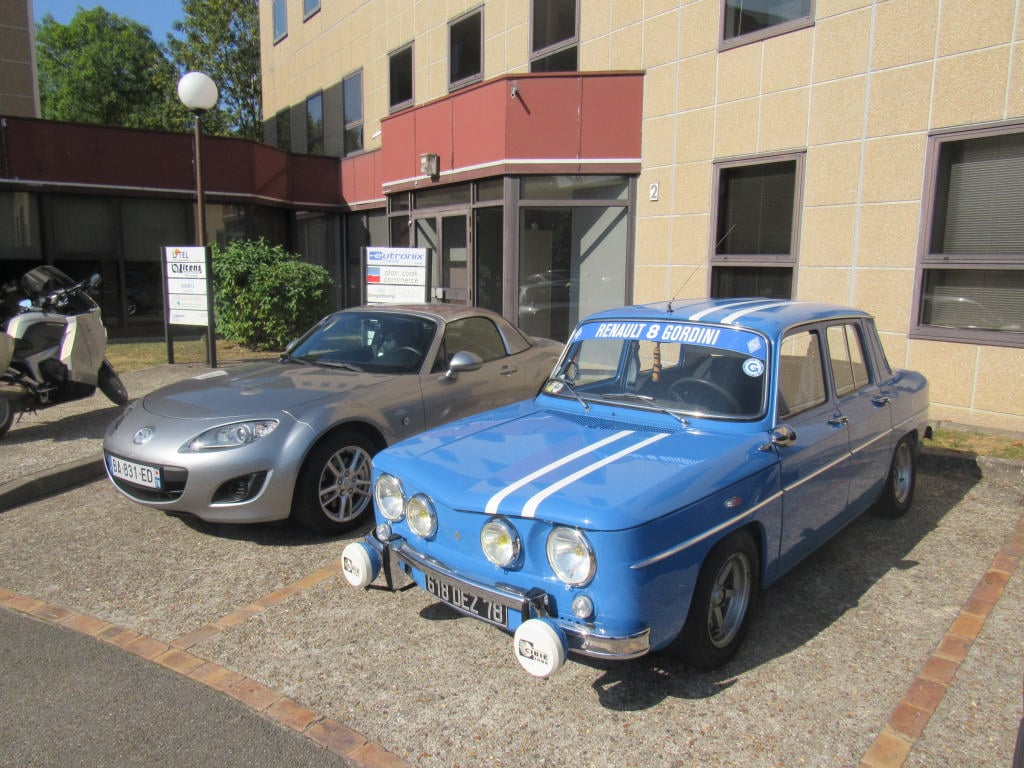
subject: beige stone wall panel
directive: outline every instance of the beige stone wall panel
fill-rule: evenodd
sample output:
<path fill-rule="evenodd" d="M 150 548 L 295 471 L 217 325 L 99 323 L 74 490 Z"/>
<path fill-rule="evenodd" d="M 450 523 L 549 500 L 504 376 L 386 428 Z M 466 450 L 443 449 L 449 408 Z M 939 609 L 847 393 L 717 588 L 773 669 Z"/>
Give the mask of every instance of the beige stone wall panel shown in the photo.
<path fill-rule="evenodd" d="M 888 203 L 863 206 L 860 211 L 860 229 L 857 241 L 857 266 L 908 268 L 912 269 L 916 262 L 921 207 L 916 203 Z"/>
<path fill-rule="evenodd" d="M 1024 116 L 1024 43 L 1013 46 L 1012 55 L 1012 70 L 1010 74 L 1010 80 L 1007 99 L 1007 118 L 1016 118 Z"/>
<path fill-rule="evenodd" d="M 805 207 L 801 228 L 801 238 L 799 256 L 801 268 L 812 267 L 852 267 L 858 210 L 856 206 L 849 205 L 822 207 Z"/>
<path fill-rule="evenodd" d="M 811 90 L 810 103 L 811 116 L 809 131 L 809 141 L 813 145 L 839 142 L 862 138 L 863 130 L 863 116 L 865 109 L 867 89 L 867 77 L 858 76 L 814 85 Z"/>
<path fill-rule="evenodd" d="M 815 4 L 815 17 L 819 20 L 842 14 L 859 9 L 868 8 L 874 4 L 875 0 L 818 0 Z"/>
<path fill-rule="evenodd" d="M 893 333 L 906 333 L 909 327 L 910 298 L 913 294 L 914 271 L 910 269 L 874 269 L 861 267 L 854 271 L 854 281 L 852 289 L 852 304 L 869 312 L 875 317 L 879 329 Z"/>
<path fill-rule="evenodd" d="M 771 93 L 806 86 L 810 83 L 813 38 L 814 32 L 812 27 L 765 40 L 763 44 L 763 56 L 761 93 Z"/>
<path fill-rule="evenodd" d="M 805 166 L 804 206 L 827 206 L 852 204 L 857 202 L 861 167 L 861 157 L 862 149 L 859 141 L 808 148 Z"/>
<path fill-rule="evenodd" d="M 832 268 L 804 267 L 799 273 L 794 299 L 817 301 L 846 305 L 851 304 L 850 297 L 851 273 L 849 268 Z"/>
<path fill-rule="evenodd" d="M 610 68 L 611 55 L 610 51 L 611 41 L 610 36 L 604 36 L 580 44 L 580 66 L 583 71 L 598 71 Z"/>
<path fill-rule="evenodd" d="M 867 136 L 875 137 L 928 130 L 930 122 L 933 66 L 930 62 L 875 73 L 871 75 L 867 123 Z"/>
<path fill-rule="evenodd" d="M 942 0 L 937 52 L 940 57 L 972 51 L 1002 44 L 1012 39 L 1014 23 L 1014 3 L 1006 0 Z"/>
<path fill-rule="evenodd" d="M 757 143 L 759 111 L 759 99 L 750 99 L 745 101 L 733 102 L 718 105 L 716 111 L 714 158 L 722 158 L 752 154 L 756 151 Z"/>
<path fill-rule="evenodd" d="M 921 200 L 927 138 L 924 134 L 911 135 L 868 140 L 865 145 L 864 157 L 864 178 L 862 192 L 862 203 Z"/>
<path fill-rule="evenodd" d="M 717 99 L 719 104 L 755 97 L 761 93 L 761 72 L 762 46 L 759 42 L 724 51 L 718 55 L 717 82 Z"/>
<path fill-rule="evenodd" d="M 1006 347 L 982 346 L 978 350 L 979 362 L 975 398 L 972 404 L 975 408 L 996 413 L 1007 414 L 1019 413 L 1024 402 L 1024 350 Z"/>
<path fill-rule="evenodd" d="M 720 0 L 698 0 L 680 6 L 680 29 L 684 30 L 680 42 L 679 56 L 683 59 L 709 52 L 717 51 L 720 29 Z"/>
<path fill-rule="evenodd" d="M 677 118 L 675 159 L 677 163 L 705 161 L 712 157 L 714 142 L 715 120 L 715 110 L 710 108 L 682 113 Z"/>
<path fill-rule="evenodd" d="M 700 214 L 707 215 L 711 204 L 711 185 L 713 169 L 710 162 L 676 164 L 673 170 L 672 195 L 671 201 L 673 214 Z"/>
<path fill-rule="evenodd" d="M 802 88 L 766 95 L 761 99 L 760 124 L 758 139 L 758 152 L 769 152 L 797 148 L 802 150 L 808 143 L 808 117 L 810 93 L 810 88 Z"/>
<path fill-rule="evenodd" d="M 611 8 L 610 20 L 612 29 L 621 28 L 630 25 L 640 23 L 643 19 L 643 3 L 632 0 L 611 0 L 610 4 Z"/>
<path fill-rule="evenodd" d="M 644 44 L 642 65 L 644 69 L 648 69 L 672 63 L 678 60 L 678 53 L 680 32 L 679 27 L 679 11 L 672 11 L 648 18 L 643 25 Z"/>
<path fill-rule="evenodd" d="M 708 214 L 674 216 L 671 220 L 669 263 L 675 266 L 681 266 L 685 268 L 706 264 L 709 247 L 710 218 Z"/>
<path fill-rule="evenodd" d="M 938 60 L 936 68 L 934 101 L 932 125 L 936 128 L 999 120 L 1003 118 L 1006 101 L 1006 86 L 1009 76 L 1010 55 L 1012 50 L 1009 45 Z"/>
<path fill-rule="evenodd" d="M 871 57 L 871 65 L 876 70 L 930 60 L 934 57 L 936 41 L 940 0 L 889 0 L 875 6 L 875 19 Z"/>
<path fill-rule="evenodd" d="M 614 30 L 611 35 L 610 59 L 609 66 L 610 70 L 635 70 L 642 69 L 643 29 L 642 25 L 635 24 L 626 28 Z"/>
<path fill-rule="evenodd" d="M 907 367 L 920 371 L 928 377 L 930 386 L 930 394 L 934 402 L 938 401 L 950 406 L 965 408 L 971 407 L 978 356 L 978 347 L 970 344 L 955 344 L 926 340 L 914 339 L 910 341 Z"/>
<path fill-rule="evenodd" d="M 644 120 L 642 134 L 642 153 L 645 160 L 645 167 L 649 169 L 670 166 L 674 161 L 675 156 L 677 121 L 674 116 L 667 116 Z"/>
<path fill-rule="evenodd" d="M 643 101 L 643 109 L 645 118 L 675 114 L 678 110 L 676 98 L 679 79 L 678 67 L 674 62 L 666 65 L 646 70 L 643 81 L 644 94 Z"/>
<path fill-rule="evenodd" d="M 717 55 L 713 53 L 706 53 L 679 62 L 677 86 L 678 90 L 677 101 L 678 109 L 683 111 L 711 106 L 715 103 L 716 91 L 716 75 Z"/>
<path fill-rule="evenodd" d="M 815 34 L 812 75 L 813 82 L 818 83 L 864 73 L 867 68 L 870 48 L 869 44 L 872 14 L 869 8 L 818 21 L 815 26 Z"/>
<path fill-rule="evenodd" d="M 636 263 L 640 265 L 668 265 L 671 261 L 670 247 L 671 239 L 671 218 L 666 215 L 637 218 Z"/>

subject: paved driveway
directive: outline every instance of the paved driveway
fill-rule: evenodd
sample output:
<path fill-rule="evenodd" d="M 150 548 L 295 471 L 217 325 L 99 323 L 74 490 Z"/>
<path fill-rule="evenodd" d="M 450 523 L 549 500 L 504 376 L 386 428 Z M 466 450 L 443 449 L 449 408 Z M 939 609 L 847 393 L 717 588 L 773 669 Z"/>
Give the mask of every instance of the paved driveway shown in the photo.
<path fill-rule="evenodd" d="M 922 473 L 913 509 L 896 522 L 864 516 L 765 594 L 745 645 L 733 663 L 716 673 L 696 672 L 661 654 L 622 664 L 571 660 L 556 678 L 545 681 L 526 676 L 512 657 L 509 637 L 481 623 L 459 617 L 416 589 L 398 593 L 347 588 L 337 570 L 338 555 L 352 537 L 320 540 L 290 526 L 216 527 L 133 506 L 101 479 L 0 513 L 0 606 L 66 625 L 227 692 L 267 716 L 364 765 L 407 764 L 427 768 L 455 766 L 855 766 L 968 766 L 1007 768 L 1021 711 L 1024 582 L 1019 565 L 1024 546 L 1021 473 L 1015 470 L 985 480 L 940 469 Z"/>

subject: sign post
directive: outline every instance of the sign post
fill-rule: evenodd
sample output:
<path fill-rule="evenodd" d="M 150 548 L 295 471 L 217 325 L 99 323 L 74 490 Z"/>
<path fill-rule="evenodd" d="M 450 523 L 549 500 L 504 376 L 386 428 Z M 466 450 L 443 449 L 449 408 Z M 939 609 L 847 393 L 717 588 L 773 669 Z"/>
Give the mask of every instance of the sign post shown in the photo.
<path fill-rule="evenodd" d="M 164 271 L 165 275 L 166 307 L 165 323 L 168 351 L 168 362 L 173 363 L 173 343 L 171 327 L 175 325 L 206 326 L 208 361 L 209 367 L 216 367 L 215 327 L 213 301 L 211 253 L 209 246 L 171 246 L 165 248 Z"/>
<path fill-rule="evenodd" d="M 366 304 L 387 304 L 424 303 L 428 301 L 427 292 L 427 279 L 428 257 L 426 248 L 367 247 L 365 251 L 366 265 Z"/>

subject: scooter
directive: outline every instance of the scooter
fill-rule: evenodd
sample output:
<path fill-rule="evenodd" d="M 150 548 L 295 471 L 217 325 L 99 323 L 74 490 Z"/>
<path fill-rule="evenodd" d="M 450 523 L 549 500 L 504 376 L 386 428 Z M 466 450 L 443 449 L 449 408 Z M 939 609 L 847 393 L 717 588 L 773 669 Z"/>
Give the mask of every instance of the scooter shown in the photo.
<path fill-rule="evenodd" d="M 116 406 L 128 402 L 127 389 L 105 355 L 107 336 L 98 305 L 88 293 L 100 284 L 99 274 L 78 283 L 54 266 L 44 265 L 28 271 L 19 283 L 4 285 L 0 313 L 0 377 L 0 438 L 8 431 L 17 413 L 37 410 L 91 396 L 98 387 Z"/>

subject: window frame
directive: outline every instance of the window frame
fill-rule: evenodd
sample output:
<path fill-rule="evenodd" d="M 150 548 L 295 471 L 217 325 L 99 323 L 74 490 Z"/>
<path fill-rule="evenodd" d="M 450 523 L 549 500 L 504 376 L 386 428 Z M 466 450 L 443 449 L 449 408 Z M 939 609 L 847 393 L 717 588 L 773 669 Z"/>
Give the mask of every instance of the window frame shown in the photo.
<path fill-rule="evenodd" d="M 1024 332 L 971 328 L 956 328 L 923 323 L 926 284 L 929 272 L 964 270 L 976 272 L 1024 271 L 1024 243 L 1020 254 L 991 254 L 983 256 L 942 252 L 932 252 L 933 230 L 937 216 L 936 206 L 940 199 L 941 155 L 945 147 L 974 140 L 1006 135 L 1024 135 L 1024 120 L 969 128 L 956 128 L 932 132 L 928 138 L 928 142 L 915 274 L 915 282 L 909 338 L 1008 347 L 1024 348 Z"/>
<path fill-rule="evenodd" d="M 323 155 L 325 150 L 324 143 L 325 134 L 324 127 L 323 96 L 323 91 L 318 91 L 307 98 L 305 103 L 306 131 L 306 154 L 313 155 Z M 317 135 L 311 130 L 314 124 L 311 120 L 310 106 L 315 100 L 319 105 L 319 131 Z M 314 151 L 314 145 L 318 140 L 319 146 L 318 151 Z"/>
<path fill-rule="evenodd" d="M 414 42 L 410 42 L 388 53 L 388 100 L 389 114 L 401 111 L 415 105 L 415 57 Z M 399 101 L 393 101 L 394 64 L 397 57 L 407 53 L 409 57 L 409 97 Z"/>
<path fill-rule="evenodd" d="M 275 45 L 286 37 L 288 33 L 287 8 L 287 0 L 273 0 L 272 5 L 272 24 L 273 42 Z"/>
<path fill-rule="evenodd" d="M 716 282 L 716 273 L 724 269 L 743 268 L 763 270 L 768 269 L 789 269 L 790 276 L 790 299 L 796 292 L 796 281 L 798 273 L 801 213 L 803 204 L 806 152 L 799 151 L 728 159 L 715 162 L 712 185 L 710 220 L 709 225 L 711 229 L 708 246 L 708 295 L 712 295 Z M 732 169 L 752 168 L 781 163 L 793 163 L 793 193 L 789 252 L 784 254 L 718 254 L 718 243 L 723 239 L 719 234 L 719 220 L 722 209 L 722 190 L 723 176 Z"/>
<path fill-rule="evenodd" d="M 365 151 L 365 138 L 363 132 L 365 113 L 363 99 L 363 70 L 359 69 L 342 79 L 342 156 L 347 157 Z M 358 82 L 359 95 L 358 93 L 359 113 L 358 118 L 350 120 L 347 111 L 349 91 L 353 82 Z M 358 147 L 349 148 L 349 131 L 359 129 L 359 138 Z"/>
<path fill-rule="evenodd" d="M 572 50 L 575 55 L 576 65 L 572 71 L 579 71 L 579 39 L 581 4 L 580 0 L 560 0 L 563 2 L 572 2 L 574 6 L 574 34 L 568 38 L 557 41 L 540 49 L 536 48 L 534 35 L 538 9 L 537 8 L 538 3 L 553 3 L 559 0 L 531 0 L 529 25 L 530 37 L 530 49 L 529 64 L 531 72 L 565 71 L 538 67 L 539 64 L 548 60 L 555 56 Z"/>
<path fill-rule="evenodd" d="M 303 22 L 307 21 L 321 10 L 321 0 L 303 0 Z"/>
<path fill-rule="evenodd" d="M 726 38 L 726 25 L 728 17 L 727 0 L 720 0 L 719 4 L 720 12 L 719 43 L 718 50 L 723 51 L 761 41 L 802 29 L 814 26 L 817 0 L 809 0 L 809 10 L 807 15 L 785 21 L 747 33 Z"/>
<path fill-rule="evenodd" d="M 484 77 L 484 6 L 480 5 L 448 21 L 447 26 L 447 73 L 448 91 L 451 92 L 482 81 Z M 452 64 L 453 60 L 452 52 L 453 44 L 453 28 L 475 17 L 479 19 L 479 53 L 478 70 L 474 73 L 464 76 L 457 80 L 453 80 Z"/>

